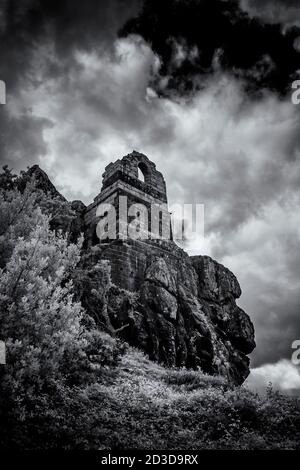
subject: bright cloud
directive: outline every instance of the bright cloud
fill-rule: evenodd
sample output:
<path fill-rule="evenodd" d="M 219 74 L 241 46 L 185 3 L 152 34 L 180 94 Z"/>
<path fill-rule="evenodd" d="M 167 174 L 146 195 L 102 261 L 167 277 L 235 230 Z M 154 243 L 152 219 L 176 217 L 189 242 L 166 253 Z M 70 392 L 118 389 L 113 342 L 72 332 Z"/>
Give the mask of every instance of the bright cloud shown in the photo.
<path fill-rule="evenodd" d="M 109 53 L 102 50 L 76 51 L 64 74 L 49 74 L 50 69 L 64 66 L 63 58 L 57 58 L 51 45 L 44 45 L 36 53 L 35 62 L 36 80 L 28 82 L 15 98 L 11 96 L 6 112 L 13 123 L 26 118 L 34 124 L 26 131 L 15 125 L 14 141 L 18 143 L 17 153 L 7 155 L 18 169 L 38 162 L 68 199 L 81 199 L 88 204 L 100 190 L 102 174 L 107 163 L 136 149 L 149 156 L 166 177 L 170 203 L 203 203 L 205 207 L 205 223 L 206 239 L 204 244 L 196 239 L 187 247 L 191 253 L 203 253 L 213 255 L 236 273 L 244 291 L 240 303 L 255 321 L 258 347 L 254 354 L 255 364 L 274 362 L 290 354 L 290 343 L 300 335 L 298 318 L 300 305 L 299 291 L 300 257 L 299 253 L 300 123 L 299 110 L 287 99 L 283 100 L 270 92 L 262 91 L 261 100 L 251 100 L 244 91 L 243 83 L 218 70 L 207 80 L 203 80 L 203 88 L 188 99 L 158 96 L 151 86 L 151 78 L 159 76 L 160 62 L 149 46 L 138 36 L 132 36 L 117 40 Z M 20 149 L 24 152 L 22 161 Z"/>
<path fill-rule="evenodd" d="M 281 360 L 274 364 L 266 364 L 258 368 L 252 369 L 251 373 L 245 384 L 250 388 L 260 393 L 264 393 L 269 383 L 272 383 L 273 389 L 283 392 L 300 393 L 300 374 L 298 368 L 290 362 L 286 360 Z"/>

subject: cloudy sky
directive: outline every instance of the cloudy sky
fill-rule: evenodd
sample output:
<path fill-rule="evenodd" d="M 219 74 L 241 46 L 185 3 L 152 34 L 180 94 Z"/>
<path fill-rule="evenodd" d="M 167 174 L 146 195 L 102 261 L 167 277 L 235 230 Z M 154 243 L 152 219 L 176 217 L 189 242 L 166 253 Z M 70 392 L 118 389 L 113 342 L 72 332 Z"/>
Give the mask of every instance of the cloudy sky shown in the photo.
<path fill-rule="evenodd" d="M 2 164 L 7 164 L 16 171 L 38 162 L 65 197 L 90 203 L 101 187 L 101 174 L 108 163 L 136 149 L 144 153 L 155 162 L 166 178 L 170 202 L 201 203 L 205 205 L 205 243 L 194 241 L 188 247 L 191 253 L 209 254 L 230 268 L 237 276 L 244 292 L 238 304 L 249 313 L 255 324 L 257 347 L 252 356 L 251 386 L 258 388 L 270 380 L 283 390 L 300 390 L 299 371 L 290 363 L 292 342 L 300 337 L 300 106 L 291 104 L 292 82 L 300 78 L 300 8 L 298 0 L 84 0 L 0 0 L 0 79 L 5 81 L 7 89 L 7 104 L 0 107 L 0 156 Z"/>

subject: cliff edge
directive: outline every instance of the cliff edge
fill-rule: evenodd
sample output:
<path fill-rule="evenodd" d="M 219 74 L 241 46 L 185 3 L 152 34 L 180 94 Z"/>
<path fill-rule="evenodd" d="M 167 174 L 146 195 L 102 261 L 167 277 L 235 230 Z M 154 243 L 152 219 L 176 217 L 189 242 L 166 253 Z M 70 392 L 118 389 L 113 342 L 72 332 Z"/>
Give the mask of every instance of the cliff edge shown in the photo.
<path fill-rule="evenodd" d="M 69 204 L 75 216 L 68 228 L 70 241 L 75 241 L 81 232 L 86 237 L 81 261 L 75 278 L 76 294 L 89 314 L 94 318 L 99 327 L 147 353 L 151 359 L 170 367 L 201 368 L 205 373 L 226 376 L 233 384 L 242 384 L 249 374 L 249 359 L 247 355 L 255 348 L 254 328 L 249 316 L 235 303 L 242 293 L 239 284 L 233 273 L 208 256 L 190 256 L 172 240 L 125 240 L 118 239 L 101 244 L 94 235 L 96 221 L 95 216 L 97 197 L 89 207 L 78 201 Z M 156 197 L 166 200 L 164 180 L 152 162 L 146 173 L 146 183 L 142 183 L 135 178 L 136 164 L 141 161 L 145 166 L 149 160 L 143 155 L 135 152 L 107 167 L 102 191 L 98 198 L 109 193 L 112 201 L 117 187 L 121 195 L 126 191 L 134 201 L 137 195 L 150 203 Z M 29 169 L 29 176 L 37 175 L 38 187 L 51 197 L 60 196 L 47 176 L 38 166 Z M 64 228 L 58 224 L 55 229 Z M 155 185 L 155 193 L 151 185 Z M 156 183 L 151 182 L 151 176 Z"/>

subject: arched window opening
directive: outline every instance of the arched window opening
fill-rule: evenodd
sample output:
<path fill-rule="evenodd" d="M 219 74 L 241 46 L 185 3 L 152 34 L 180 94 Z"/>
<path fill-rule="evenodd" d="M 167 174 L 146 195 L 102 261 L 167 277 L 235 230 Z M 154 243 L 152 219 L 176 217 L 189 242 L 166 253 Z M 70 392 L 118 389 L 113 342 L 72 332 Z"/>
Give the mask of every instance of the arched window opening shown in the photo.
<path fill-rule="evenodd" d="M 145 175 L 143 171 L 141 169 L 139 165 L 138 167 L 138 179 L 143 182 L 145 182 Z"/>
<path fill-rule="evenodd" d="M 143 162 L 139 162 L 137 169 L 138 169 L 138 179 L 143 182 L 149 184 L 150 182 L 150 178 L 149 169 L 147 165 Z"/>

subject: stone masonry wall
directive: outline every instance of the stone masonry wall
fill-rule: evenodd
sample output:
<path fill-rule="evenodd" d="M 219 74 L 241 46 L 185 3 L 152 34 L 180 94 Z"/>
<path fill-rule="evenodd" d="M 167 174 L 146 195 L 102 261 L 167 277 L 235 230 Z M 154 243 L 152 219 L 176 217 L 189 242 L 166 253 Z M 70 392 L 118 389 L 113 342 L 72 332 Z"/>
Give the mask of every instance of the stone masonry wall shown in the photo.
<path fill-rule="evenodd" d="M 113 205 L 116 211 L 117 225 L 116 238 L 121 237 L 122 228 L 119 222 L 120 218 L 119 209 L 120 196 L 126 196 L 128 209 L 134 204 L 141 204 L 148 209 L 146 225 L 141 224 L 141 233 L 148 238 L 158 238 L 162 236 L 172 239 L 170 215 L 168 211 L 165 181 L 161 173 L 157 171 L 154 163 L 149 160 L 146 156 L 137 152 L 134 152 L 122 159 L 108 165 L 103 176 L 103 183 L 101 192 L 87 208 L 84 215 L 86 230 L 86 246 L 91 246 L 100 243 L 96 236 L 96 227 L 99 220 L 96 214 L 99 205 L 108 203 Z M 145 178 L 145 182 L 138 179 L 138 168 L 142 168 Z M 136 218 L 134 215 L 129 215 L 125 223 L 129 223 Z M 150 232 L 153 230 L 154 234 Z"/>

